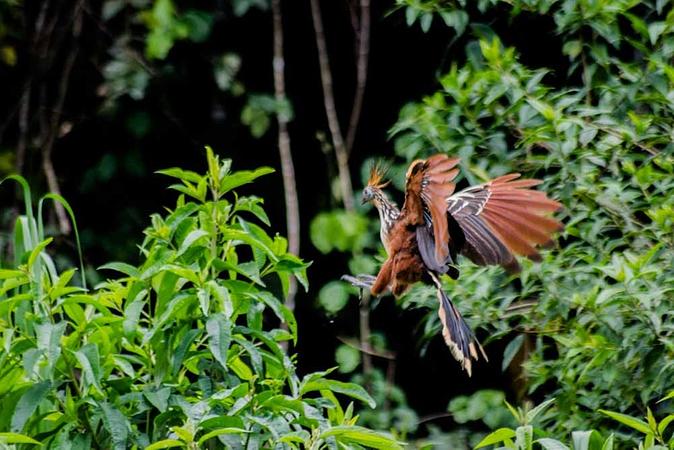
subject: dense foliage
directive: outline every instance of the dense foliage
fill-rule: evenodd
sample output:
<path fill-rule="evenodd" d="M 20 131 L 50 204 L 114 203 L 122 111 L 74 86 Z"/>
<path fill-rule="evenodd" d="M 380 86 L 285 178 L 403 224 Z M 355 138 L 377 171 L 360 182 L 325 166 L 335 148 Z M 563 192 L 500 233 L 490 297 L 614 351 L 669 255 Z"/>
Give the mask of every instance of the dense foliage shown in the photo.
<path fill-rule="evenodd" d="M 232 190 L 272 171 L 268 168 L 231 173 L 231 160 L 220 161 L 209 149 L 207 175 L 173 168 L 161 172 L 179 181 L 171 187 L 181 193 L 175 208 L 163 216 L 154 214 L 141 247 L 143 261 L 138 267 L 119 262 L 107 264 L 100 269 L 120 272 L 122 277 L 109 279 L 92 290 L 73 282 L 76 268 L 58 273 L 47 249 L 51 239 L 44 236 L 41 217 L 42 199 L 37 216 L 32 215 L 30 192 L 25 185 L 26 215 L 18 218 L 15 231 L 16 267 L 1 270 L 0 326 L 3 344 L 0 353 L 0 431 L 0 443 L 42 443 L 45 448 L 195 448 L 341 448 L 361 445 L 377 448 L 399 448 L 392 437 L 357 426 L 352 404 L 343 409 L 338 397 L 347 396 L 374 407 L 373 398 L 360 386 L 329 379 L 327 371 L 298 377 L 293 356 L 283 346 L 297 339 L 298 327 L 292 312 L 278 299 L 287 289 L 289 276 L 296 276 L 306 286 L 306 263 L 286 252 L 286 240 L 278 235 L 271 237 L 256 221 L 268 225 L 261 198 L 238 196 Z"/>
<path fill-rule="evenodd" d="M 598 408 L 635 412 L 663 396 L 674 382 L 673 358 L 674 330 L 670 322 L 673 302 L 674 160 L 671 139 L 674 123 L 671 95 L 674 90 L 673 68 L 669 64 L 674 48 L 674 15 L 659 4 L 577 1 L 558 5 L 553 2 L 515 3 L 513 15 L 523 8 L 532 13 L 554 14 L 557 30 L 566 40 L 563 50 L 571 60 L 569 85 L 557 89 L 545 84 L 549 73 L 545 68 L 531 69 L 518 62 L 517 50 L 505 47 L 495 35 L 486 33 L 480 41 L 467 44 L 467 63 L 455 66 L 441 80 L 442 90 L 419 103 L 405 107 L 394 130 L 397 153 L 409 160 L 431 148 L 462 155 L 468 180 L 475 182 L 513 170 L 546 180 L 542 188 L 563 202 L 566 228 L 557 248 L 547 254 L 542 264 L 526 266 L 516 283 L 497 270 L 467 267 L 460 282 L 448 286 L 479 325 L 490 324 L 499 336 L 513 329 L 535 336 L 535 347 L 525 366 L 529 392 L 534 394 L 543 388 L 558 400 L 554 426 L 563 430 L 600 424 L 604 420 L 595 413 Z M 516 302 L 533 301 L 531 310 L 503 321 L 505 310 Z M 506 365 L 527 337 L 510 333 L 513 340 L 506 350 Z M 573 85 L 573 74 L 582 72 L 582 85 Z M 619 59 L 630 48 L 634 57 Z"/>
<path fill-rule="evenodd" d="M 674 329 L 672 321 L 674 274 L 674 146 L 671 141 L 674 130 L 674 66 L 670 65 L 674 47 L 674 13 L 662 2 L 589 2 L 585 1 L 477 2 L 477 10 L 463 2 L 401 0 L 397 2 L 411 25 L 418 21 L 426 32 L 436 18 L 454 30 L 465 43 L 464 59 L 454 62 L 450 70 L 439 78 L 441 90 L 403 108 L 391 132 L 398 161 L 389 172 L 396 188 L 403 189 L 403 173 L 409 161 L 438 152 L 460 155 L 465 186 L 513 171 L 545 181 L 540 187 L 565 205 L 561 216 L 566 226 L 555 248 L 545 252 L 542 264 L 524 264 L 522 273 L 511 277 L 499 268 L 479 268 L 464 259 L 460 279 L 445 286 L 473 325 L 489 332 L 489 341 L 506 340 L 502 369 L 523 362 L 523 371 L 511 371 L 525 385 L 522 394 L 536 398 L 556 397 L 555 405 L 540 418 L 552 432 L 568 433 L 574 430 L 608 426 L 607 417 L 596 412 L 600 408 L 641 416 L 674 385 Z M 517 49 L 503 44 L 508 34 L 497 35 L 498 23 L 479 23 L 493 12 L 517 21 L 517 15 L 545 15 L 553 17 L 564 47 L 549 50 L 563 53 L 569 58 L 568 73 L 556 73 L 545 67 L 528 67 L 521 62 Z M 435 314 L 436 300 L 432 290 L 420 287 L 403 299 L 404 308 L 430 308 L 424 338 L 435 338 L 441 327 Z M 354 250 L 352 270 L 368 269 L 359 262 L 362 245 Z M 350 242 L 368 242 L 353 237 Z"/>

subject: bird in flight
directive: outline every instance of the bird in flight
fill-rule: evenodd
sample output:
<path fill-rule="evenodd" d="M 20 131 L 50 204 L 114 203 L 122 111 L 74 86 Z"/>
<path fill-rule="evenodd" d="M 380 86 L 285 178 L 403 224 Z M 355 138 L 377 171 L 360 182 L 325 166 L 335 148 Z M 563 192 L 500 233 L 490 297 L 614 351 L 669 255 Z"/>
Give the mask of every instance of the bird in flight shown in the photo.
<path fill-rule="evenodd" d="M 367 275 L 347 276 L 342 277 L 356 286 L 368 288 L 375 297 L 389 290 L 397 297 L 403 294 L 411 284 L 420 281 L 431 283 L 436 287 L 443 336 L 453 355 L 470 377 L 472 370 L 472 361 L 479 358 L 478 350 L 486 361 L 486 354 L 458 310 L 443 290 L 440 278 L 444 273 L 454 279 L 458 278 L 457 255 L 462 254 L 478 265 L 500 265 L 510 272 L 517 272 L 520 268 L 514 255 L 522 255 L 534 260 L 541 260 L 535 245 L 551 244 L 551 234 L 562 229 L 561 223 L 547 216 L 560 208 L 561 204 L 547 197 L 544 192 L 532 190 L 541 180 L 521 179 L 518 173 L 508 174 L 455 193 L 454 179 L 458 173 L 459 158 L 451 158 L 443 154 L 437 154 L 426 159 L 413 161 L 407 171 L 404 203 L 401 210 L 387 196 L 382 189 L 389 183 L 384 181 L 385 172 L 379 165 L 373 167 L 362 197 L 363 203 L 371 202 L 378 211 L 380 222 L 380 237 L 388 255 L 376 277 Z"/>

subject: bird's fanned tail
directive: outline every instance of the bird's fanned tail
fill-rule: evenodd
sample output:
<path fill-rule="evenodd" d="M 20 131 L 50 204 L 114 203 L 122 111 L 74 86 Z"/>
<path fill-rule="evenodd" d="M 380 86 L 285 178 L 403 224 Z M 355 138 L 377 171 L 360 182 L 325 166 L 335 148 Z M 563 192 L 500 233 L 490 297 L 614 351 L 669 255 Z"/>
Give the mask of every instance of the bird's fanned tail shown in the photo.
<path fill-rule="evenodd" d="M 442 325 L 442 335 L 451 352 L 453 357 L 461 364 L 462 369 L 466 370 L 469 377 L 472 375 L 472 361 L 479 359 L 480 353 L 485 360 L 488 360 L 486 353 L 467 324 L 458 310 L 445 293 L 439 280 L 436 275 L 431 273 L 432 278 L 436 288 L 437 295 L 439 302 L 438 314 Z"/>

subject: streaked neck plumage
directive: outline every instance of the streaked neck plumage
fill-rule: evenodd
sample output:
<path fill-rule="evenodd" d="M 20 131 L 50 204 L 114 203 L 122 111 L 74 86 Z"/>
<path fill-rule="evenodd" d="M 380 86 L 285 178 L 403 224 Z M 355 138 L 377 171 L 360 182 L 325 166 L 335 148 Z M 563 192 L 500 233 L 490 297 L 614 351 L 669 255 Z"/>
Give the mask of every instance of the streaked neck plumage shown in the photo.
<path fill-rule="evenodd" d="M 393 226 L 400 216 L 400 211 L 396 204 L 389 200 L 385 193 L 382 190 L 374 188 L 373 191 L 373 203 L 379 213 L 380 223 L 380 237 L 382 242 L 388 253 L 389 233 Z"/>

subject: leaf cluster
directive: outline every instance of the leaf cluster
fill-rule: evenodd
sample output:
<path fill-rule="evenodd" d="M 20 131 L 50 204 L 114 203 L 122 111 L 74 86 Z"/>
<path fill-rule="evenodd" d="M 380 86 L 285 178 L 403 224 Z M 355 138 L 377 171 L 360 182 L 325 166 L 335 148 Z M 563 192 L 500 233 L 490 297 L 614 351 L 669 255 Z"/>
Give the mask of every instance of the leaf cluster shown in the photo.
<path fill-rule="evenodd" d="M 26 213 L 17 220 L 15 231 L 17 265 L 0 270 L 0 426 L 0 443 L 60 449 L 189 448 L 400 448 L 394 437 L 357 426 L 352 403 L 343 409 L 341 399 L 352 399 L 373 407 L 375 402 L 361 386 L 330 379 L 328 370 L 299 377 L 295 367 L 295 358 L 284 346 L 297 340 L 297 324 L 293 313 L 282 303 L 292 275 L 306 287 L 306 263 L 288 252 L 286 238 L 268 235 L 263 226 L 269 224 L 260 198 L 239 196 L 234 190 L 272 171 L 266 167 L 252 171 L 231 171 L 231 160 L 221 160 L 207 148 L 208 171 L 204 175 L 176 168 L 160 172 L 177 180 L 171 187 L 181 193 L 174 209 L 153 216 L 140 249 L 142 261 L 136 266 L 121 262 L 108 263 L 100 269 L 120 274 L 91 289 L 73 282 L 76 269 L 58 272 L 47 251 L 51 238 L 45 238 L 39 216 L 33 216 L 28 186 L 18 176 L 26 191 Z"/>

